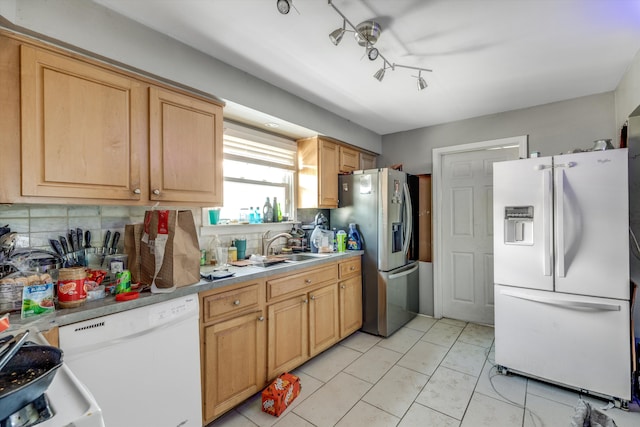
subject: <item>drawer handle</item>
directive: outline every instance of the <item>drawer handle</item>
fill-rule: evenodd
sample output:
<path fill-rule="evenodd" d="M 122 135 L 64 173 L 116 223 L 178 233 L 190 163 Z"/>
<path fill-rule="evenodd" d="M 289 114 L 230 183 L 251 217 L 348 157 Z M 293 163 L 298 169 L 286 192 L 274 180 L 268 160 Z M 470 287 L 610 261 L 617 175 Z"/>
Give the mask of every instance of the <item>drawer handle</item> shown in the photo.
<path fill-rule="evenodd" d="M 240 300 L 235 300 L 233 304 L 237 306 L 240 305 Z"/>
<path fill-rule="evenodd" d="M 311 284 L 312 283 L 311 279 L 305 279 L 305 283 L 307 284 Z"/>
<path fill-rule="evenodd" d="M 309 303 L 308 302 L 308 299 L 304 299 L 303 302 L 305 304 Z"/>
<path fill-rule="evenodd" d="M 261 322 L 264 321 L 264 316 L 259 316 L 257 320 Z"/>

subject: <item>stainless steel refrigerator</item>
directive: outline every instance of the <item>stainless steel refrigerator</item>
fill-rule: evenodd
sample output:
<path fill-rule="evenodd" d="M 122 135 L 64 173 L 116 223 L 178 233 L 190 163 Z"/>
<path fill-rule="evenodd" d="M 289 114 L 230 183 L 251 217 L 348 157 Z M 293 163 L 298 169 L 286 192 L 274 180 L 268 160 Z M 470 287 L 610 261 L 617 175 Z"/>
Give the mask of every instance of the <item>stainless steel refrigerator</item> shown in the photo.
<path fill-rule="evenodd" d="M 332 210 L 330 216 L 330 226 L 347 231 L 350 223 L 356 223 L 363 242 L 363 331 L 380 336 L 389 336 L 417 315 L 419 302 L 418 289 L 418 263 L 409 261 L 408 254 L 411 242 L 412 230 L 412 208 L 407 176 L 404 172 L 383 168 L 355 172 L 350 175 L 342 175 L 339 179 L 339 208 Z"/>

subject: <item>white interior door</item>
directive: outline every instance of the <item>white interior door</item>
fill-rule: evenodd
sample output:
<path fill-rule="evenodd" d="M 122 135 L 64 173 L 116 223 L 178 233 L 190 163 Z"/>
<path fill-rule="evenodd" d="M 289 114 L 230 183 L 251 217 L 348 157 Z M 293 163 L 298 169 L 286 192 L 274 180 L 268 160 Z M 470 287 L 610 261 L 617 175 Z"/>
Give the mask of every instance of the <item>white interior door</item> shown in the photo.
<path fill-rule="evenodd" d="M 434 149 L 434 156 L 438 156 L 440 169 L 436 174 L 440 180 L 434 202 L 437 214 L 436 263 L 435 286 L 440 292 L 440 299 L 436 290 L 434 309 L 436 317 L 446 317 L 482 323 L 493 324 L 494 318 L 493 275 L 493 163 L 518 158 L 521 152 L 520 138 L 501 140 L 503 145 L 487 143 L 470 144 L 460 151 L 439 153 Z"/>

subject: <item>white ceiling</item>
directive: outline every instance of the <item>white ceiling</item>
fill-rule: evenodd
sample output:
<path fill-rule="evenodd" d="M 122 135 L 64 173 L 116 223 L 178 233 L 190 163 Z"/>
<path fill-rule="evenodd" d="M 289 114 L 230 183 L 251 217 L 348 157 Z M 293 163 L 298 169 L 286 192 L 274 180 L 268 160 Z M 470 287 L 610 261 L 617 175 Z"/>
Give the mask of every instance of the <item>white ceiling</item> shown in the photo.
<path fill-rule="evenodd" d="M 383 65 L 380 59 L 373 62 L 363 57 L 364 51 L 348 32 L 338 47 L 331 43 L 327 34 L 342 25 L 342 19 L 325 0 L 292 0 L 296 10 L 284 16 L 276 10 L 276 0 L 94 0 L 105 6 L 209 54 L 214 57 L 382 135 L 447 122 L 614 90 L 640 48 L 640 0 L 332 0 L 354 25 L 364 20 L 377 19 L 384 31 L 375 46 L 390 62 L 433 69 L 433 73 L 421 73 L 430 86 L 421 92 L 417 90 L 415 71 L 407 69 L 388 70 L 382 83 L 371 77 Z"/>

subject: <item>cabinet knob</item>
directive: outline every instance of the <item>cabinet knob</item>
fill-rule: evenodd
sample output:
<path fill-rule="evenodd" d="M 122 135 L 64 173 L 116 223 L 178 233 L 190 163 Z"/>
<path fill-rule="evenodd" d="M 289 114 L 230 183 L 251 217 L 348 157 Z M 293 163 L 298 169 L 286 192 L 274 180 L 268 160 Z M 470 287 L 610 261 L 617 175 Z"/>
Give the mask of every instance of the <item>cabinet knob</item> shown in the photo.
<path fill-rule="evenodd" d="M 311 300 L 315 300 L 316 298 L 316 297 L 312 295 L 310 298 Z"/>
<path fill-rule="evenodd" d="M 305 298 L 303 301 L 304 304 L 307 304 L 308 302 L 307 298 L 306 300 Z"/>
<path fill-rule="evenodd" d="M 350 271 L 352 271 L 356 269 L 354 268 L 356 267 L 352 266 L 350 267 Z"/>
<path fill-rule="evenodd" d="M 141 192 L 140 188 L 137 188 L 133 190 L 133 193 L 136 194 L 141 194 Z"/>
<path fill-rule="evenodd" d="M 264 316 L 259 316 L 257 320 L 261 322 L 264 321 Z"/>
<path fill-rule="evenodd" d="M 346 286 L 345 285 L 341 285 L 340 288 L 342 289 L 346 289 Z"/>
<path fill-rule="evenodd" d="M 158 195 L 160 194 L 160 190 L 158 189 L 154 189 L 153 192 L 154 195 Z"/>
<path fill-rule="evenodd" d="M 311 279 L 305 279 L 305 283 L 307 284 L 311 284 L 312 283 Z"/>
<path fill-rule="evenodd" d="M 240 300 L 235 300 L 233 304 L 237 306 L 240 305 Z"/>

